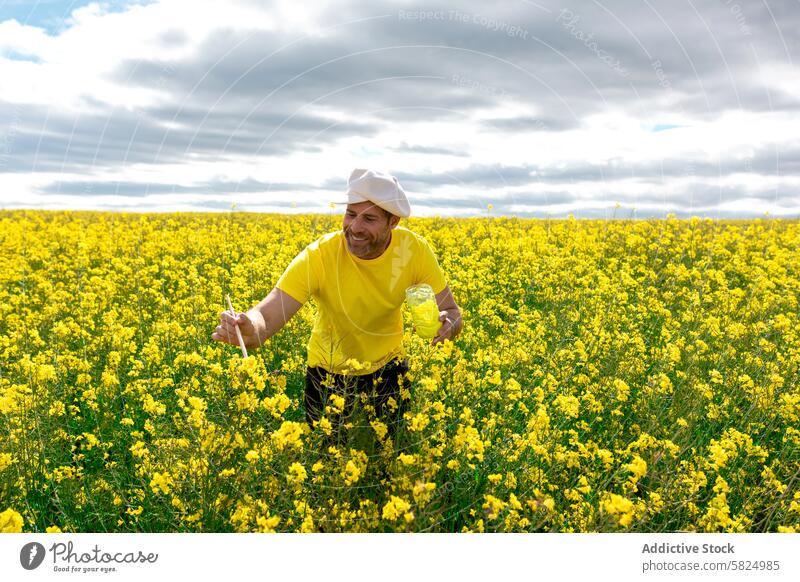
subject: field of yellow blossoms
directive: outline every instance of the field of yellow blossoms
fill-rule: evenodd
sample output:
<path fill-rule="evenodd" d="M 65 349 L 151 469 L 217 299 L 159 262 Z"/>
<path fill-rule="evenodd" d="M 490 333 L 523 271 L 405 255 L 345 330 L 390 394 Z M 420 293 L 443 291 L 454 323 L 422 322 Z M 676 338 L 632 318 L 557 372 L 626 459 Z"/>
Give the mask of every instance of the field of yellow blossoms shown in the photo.
<path fill-rule="evenodd" d="M 678 220 L 618 221 L 483 219 L 413 219 L 403 223 L 430 240 L 465 316 L 465 331 L 454 343 L 431 347 L 408 331 L 406 343 L 414 383 L 401 395 L 411 403 L 394 441 L 366 405 L 339 439 L 326 416 L 312 431 L 305 423 L 302 406 L 305 348 L 314 314 L 313 304 L 305 306 L 281 332 L 244 360 L 236 347 L 210 340 L 227 292 L 241 311 L 263 299 L 297 251 L 322 234 L 340 228 L 340 216 L 283 217 L 242 213 L 145 215 L 113 213 L 2 211 L 0 225 L 0 530 L 33 532 L 506 531 L 541 532 L 800 531 L 800 223 L 768 219 L 745 221 Z M 329 413 L 343 404 L 332 398 Z"/>

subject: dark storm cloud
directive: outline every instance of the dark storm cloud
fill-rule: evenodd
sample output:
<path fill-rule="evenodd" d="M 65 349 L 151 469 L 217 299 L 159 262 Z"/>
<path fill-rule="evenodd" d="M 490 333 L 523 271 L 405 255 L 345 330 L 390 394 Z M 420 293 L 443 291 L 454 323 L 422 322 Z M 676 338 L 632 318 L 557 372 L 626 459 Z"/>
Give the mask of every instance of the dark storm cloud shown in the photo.
<path fill-rule="evenodd" d="M 457 121 L 476 109 L 501 104 L 505 100 L 526 104 L 539 112 L 538 117 L 487 121 L 499 130 L 554 131 L 578 127 L 582 116 L 612 108 L 650 115 L 679 112 L 700 118 L 715 117 L 729 109 L 764 110 L 797 110 L 798 98 L 761 85 L 758 63 L 789 62 L 797 55 L 796 29 L 800 18 L 785 2 L 743 7 L 725 0 L 665 5 L 613 1 L 600 5 L 574 1 L 540 3 L 546 11 L 525 3 L 509 2 L 488 6 L 477 1 L 457 4 L 373 3 L 367 10 L 362 3 L 346 3 L 330 8 L 331 27 L 318 37 L 307 38 L 256 31 L 218 31 L 208 37 L 193 57 L 181 62 L 130 62 L 121 64 L 114 77 L 117 81 L 143 87 L 161 87 L 199 111 L 220 108 L 241 112 L 235 122 L 258 127 L 259 120 L 248 117 L 248 111 L 275 108 L 290 113 L 300 108 L 329 107 L 344 113 L 387 122 L 420 118 Z M 662 111 L 655 103 L 668 97 L 677 109 Z"/>
<path fill-rule="evenodd" d="M 6 171 L 26 172 L 35 171 L 79 171 L 94 168 L 113 168 L 135 163 L 176 163 L 191 155 L 213 161 L 224 155 L 284 155 L 300 148 L 304 151 L 318 151 L 322 145 L 356 133 L 367 136 L 374 134 L 378 129 L 375 125 L 339 121 L 306 112 L 294 114 L 268 110 L 258 110 L 249 115 L 240 111 L 222 109 L 200 110 L 193 108 L 164 107 L 131 111 L 119 109 L 72 115 L 41 107 L 18 108 L 14 122 L 13 144 L 7 151 Z"/>
<path fill-rule="evenodd" d="M 514 1 L 490 6 L 478 3 L 463 5 L 456 11 L 434 4 L 415 7 L 429 13 L 424 20 L 412 10 L 394 8 L 395 21 L 381 20 L 369 24 L 381 31 L 377 38 L 392 39 L 399 36 L 408 44 L 439 44 L 450 47 L 447 57 L 423 61 L 419 65 L 446 75 L 472 71 L 478 81 L 563 114 L 566 106 L 581 115 L 601 108 L 611 99 L 614 106 L 624 106 L 625 101 L 647 107 L 650 100 L 673 94 L 699 93 L 704 99 L 686 112 L 704 114 L 730 107 L 770 110 L 768 94 L 751 75 L 773 59 L 786 62 L 796 55 L 797 49 L 784 47 L 768 12 L 743 8 L 734 14 L 734 4 L 721 0 L 686 4 L 624 3 L 620 1 L 598 3 L 572 2 L 544 3 L 549 13 Z M 788 31 L 798 23 L 798 16 L 785 10 L 787 19 L 779 24 Z M 749 94 L 749 99 L 742 101 L 740 93 Z"/>

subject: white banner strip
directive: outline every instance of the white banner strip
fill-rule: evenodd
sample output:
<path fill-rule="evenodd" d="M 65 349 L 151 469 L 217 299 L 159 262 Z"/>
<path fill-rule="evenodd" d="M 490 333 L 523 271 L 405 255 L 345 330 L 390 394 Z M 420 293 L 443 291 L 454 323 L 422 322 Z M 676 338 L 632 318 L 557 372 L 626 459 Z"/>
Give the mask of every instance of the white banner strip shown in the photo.
<path fill-rule="evenodd" d="M 112 581 L 185 580 L 189 577 L 238 579 L 343 581 L 424 580 L 485 580 L 489 579 L 540 580 L 554 579 L 671 580 L 736 580 L 767 581 L 800 580 L 800 534 L 187 534 L 11 534 L 0 536 L 0 580 L 102 579 Z"/>

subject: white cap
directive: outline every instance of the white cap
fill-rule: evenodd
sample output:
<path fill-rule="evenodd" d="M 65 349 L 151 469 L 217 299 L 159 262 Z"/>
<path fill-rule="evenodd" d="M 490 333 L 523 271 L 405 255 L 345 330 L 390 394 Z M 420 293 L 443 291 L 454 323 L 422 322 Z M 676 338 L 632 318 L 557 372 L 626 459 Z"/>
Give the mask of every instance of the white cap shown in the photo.
<path fill-rule="evenodd" d="M 410 216 L 410 205 L 403 189 L 395 177 L 378 171 L 363 169 L 354 169 L 348 179 L 347 203 L 351 204 L 369 201 L 382 208 L 393 215 L 406 218 Z"/>

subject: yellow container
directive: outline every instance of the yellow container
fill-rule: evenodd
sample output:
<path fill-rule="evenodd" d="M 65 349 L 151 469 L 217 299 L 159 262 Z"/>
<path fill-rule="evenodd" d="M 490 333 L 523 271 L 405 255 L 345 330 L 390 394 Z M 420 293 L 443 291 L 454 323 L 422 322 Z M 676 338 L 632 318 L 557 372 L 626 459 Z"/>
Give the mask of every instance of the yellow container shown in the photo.
<path fill-rule="evenodd" d="M 406 298 L 417 333 L 421 337 L 427 339 L 432 339 L 441 327 L 442 323 L 439 319 L 439 311 L 433 290 L 428 284 L 419 284 L 406 289 Z"/>

